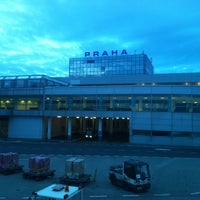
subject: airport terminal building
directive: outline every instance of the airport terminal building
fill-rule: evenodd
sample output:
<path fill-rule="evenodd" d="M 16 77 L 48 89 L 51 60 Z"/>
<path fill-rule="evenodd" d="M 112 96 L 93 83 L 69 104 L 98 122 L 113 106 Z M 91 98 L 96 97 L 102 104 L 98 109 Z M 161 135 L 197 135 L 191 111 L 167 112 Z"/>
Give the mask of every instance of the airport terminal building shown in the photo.
<path fill-rule="evenodd" d="M 200 146 L 200 73 L 155 74 L 151 60 L 144 53 L 129 55 L 124 49 L 123 51 L 85 52 L 85 56 L 78 58 L 71 58 L 69 61 L 69 77 L 51 77 L 43 75 L 5 76 L 0 76 L 0 138 L 21 138 L 47 140 L 57 139 L 64 140 L 68 140 L 80 138 L 89 131 L 93 133 L 99 140 L 122 141 L 137 144 L 152 144 L 175 145 Z"/>

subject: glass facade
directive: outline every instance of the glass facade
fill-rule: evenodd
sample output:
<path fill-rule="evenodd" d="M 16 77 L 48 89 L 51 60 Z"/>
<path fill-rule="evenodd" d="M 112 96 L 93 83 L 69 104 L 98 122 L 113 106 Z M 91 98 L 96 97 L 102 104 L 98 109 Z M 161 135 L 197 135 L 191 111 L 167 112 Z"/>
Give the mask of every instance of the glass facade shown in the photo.
<path fill-rule="evenodd" d="M 182 112 L 191 113 L 200 113 L 200 95 L 172 95 L 134 95 L 102 95 L 98 96 L 94 95 L 82 96 L 78 95 L 70 96 L 58 96 L 52 95 L 45 97 L 45 104 L 43 107 L 43 96 L 16 96 L 11 98 L 9 97 L 0 97 L 0 109 L 4 109 L 25 110 L 43 110 L 43 108 L 46 110 L 82 110 L 89 111 L 93 110 L 108 111 L 122 111 L 145 112 L 173 112 L 184 113 Z"/>
<path fill-rule="evenodd" d="M 153 66 L 151 62 L 148 57 L 144 54 L 136 54 L 132 55 L 125 55 L 103 56 L 86 57 L 80 58 L 70 58 L 69 63 L 69 76 L 72 77 L 78 77 L 93 76 L 97 76 L 124 75 L 145 74 L 153 74 L 154 71 Z"/>
<path fill-rule="evenodd" d="M 42 88 L 46 86 L 50 86 L 50 87 L 54 86 L 63 85 L 65 86 L 69 84 L 68 83 L 61 81 L 57 80 L 59 79 L 54 79 L 50 77 L 43 75 L 31 75 L 27 76 L 0 76 L 0 89 L 3 88 L 38 88 Z"/>
<path fill-rule="evenodd" d="M 133 105 L 133 110 L 136 112 L 169 112 L 167 111 L 171 112 L 169 100 L 168 96 L 164 95 L 160 96 L 162 95 L 142 95 L 140 96 L 136 96 L 135 99 L 135 103 Z"/>

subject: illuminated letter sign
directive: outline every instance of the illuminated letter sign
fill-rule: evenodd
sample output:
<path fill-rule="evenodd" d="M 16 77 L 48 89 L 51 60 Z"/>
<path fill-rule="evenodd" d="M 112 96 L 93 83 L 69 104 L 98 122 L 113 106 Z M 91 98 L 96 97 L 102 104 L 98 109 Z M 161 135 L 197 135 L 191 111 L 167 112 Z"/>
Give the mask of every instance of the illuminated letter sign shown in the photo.
<path fill-rule="evenodd" d="M 85 57 L 86 57 L 90 56 L 90 52 L 85 52 Z"/>
<path fill-rule="evenodd" d="M 121 54 L 122 55 L 127 55 L 127 51 L 124 49 Z"/>
<path fill-rule="evenodd" d="M 108 56 L 107 50 L 106 52 L 105 50 L 102 54 L 102 56 Z"/>
<path fill-rule="evenodd" d="M 118 50 L 112 50 L 111 53 L 112 56 L 116 55 L 117 57 L 118 53 Z M 97 51 L 93 51 L 93 57 L 94 57 L 97 56 L 95 57 L 99 56 L 99 52 Z M 100 55 L 105 56 L 109 56 L 108 52 L 106 51 L 102 51 L 104 52 Z M 127 55 L 128 54 L 126 50 L 124 50 L 126 49 L 122 50 L 121 55 Z M 85 57 L 87 57 L 91 56 L 91 53 L 89 52 L 85 52 Z"/>
<path fill-rule="evenodd" d="M 99 56 L 99 52 L 98 51 L 94 51 L 93 54 L 93 56 Z"/>
<path fill-rule="evenodd" d="M 112 50 L 112 55 L 118 55 L 118 51 L 116 50 L 117 51 Z"/>

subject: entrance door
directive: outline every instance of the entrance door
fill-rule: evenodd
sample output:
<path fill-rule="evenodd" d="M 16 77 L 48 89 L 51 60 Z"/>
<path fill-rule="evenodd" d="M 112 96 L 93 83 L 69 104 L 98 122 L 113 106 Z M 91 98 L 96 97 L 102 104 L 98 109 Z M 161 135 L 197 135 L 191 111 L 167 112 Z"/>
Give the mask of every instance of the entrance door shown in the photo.
<path fill-rule="evenodd" d="M 128 119 L 120 118 L 104 118 L 103 121 L 102 135 L 103 139 L 111 141 L 128 142 L 129 140 L 129 121 Z"/>
<path fill-rule="evenodd" d="M 97 119 L 94 117 L 83 117 L 79 118 L 72 118 L 72 139 L 75 138 L 73 139 L 78 139 L 85 138 L 86 133 L 92 133 L 92 136 L 93 138 L 97 136 L 98 125 L 97 124 Z"/>
<path fill-rule="evenodd" d="M 7 117 L 0 117 L 0 138 L 7 138 L 8 136 L 8 130 L 9 118 Z"/>

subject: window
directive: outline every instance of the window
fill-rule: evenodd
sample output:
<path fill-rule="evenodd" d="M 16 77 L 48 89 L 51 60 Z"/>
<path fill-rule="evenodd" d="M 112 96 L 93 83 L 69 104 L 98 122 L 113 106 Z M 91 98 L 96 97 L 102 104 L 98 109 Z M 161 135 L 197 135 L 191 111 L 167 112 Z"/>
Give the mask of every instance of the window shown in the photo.
<path fill-rule="evenodd" d="M 157 112 L 167 112 L 168 110 L 168 96 L 152 96 L 152 111 Z"/>
<path fill-rule="evenodd" d="M 173 112 L 192 112 L 192 100 L 191 96 L 190 96 L 174 95 L 172 98 Z"/>
<path fill-rule="evenodd" d="M 135 102 L 133 108 L 134 111 L 139 112 L 147 112 L 151 111 L 151 97 L 150 95 L 146 95 L 144 96 L 136 96 L 135 98 Z"/>
<path fill-rule="evenodd" d="M 87 63 L 95 63 L 95 60 L 87 60 Z"/>

